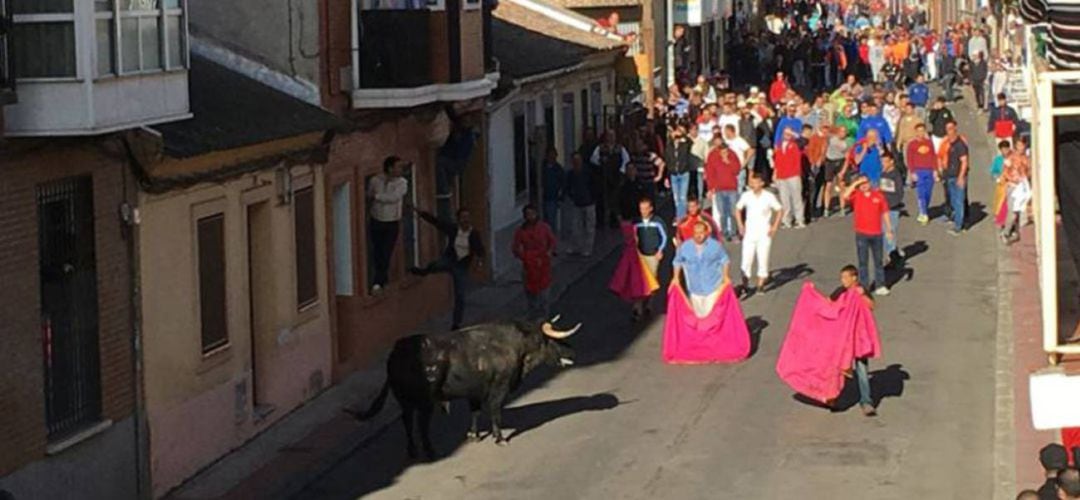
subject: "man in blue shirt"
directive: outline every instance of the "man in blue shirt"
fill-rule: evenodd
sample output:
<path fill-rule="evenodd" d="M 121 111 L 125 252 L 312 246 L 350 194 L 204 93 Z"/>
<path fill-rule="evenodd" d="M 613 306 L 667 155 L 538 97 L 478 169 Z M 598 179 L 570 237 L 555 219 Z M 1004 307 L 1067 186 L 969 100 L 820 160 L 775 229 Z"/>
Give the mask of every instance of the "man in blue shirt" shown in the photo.
<path fill-rule="evenodd" d="M 790 128 L 797 136 L 801 134 L 803 123 L 801 119 L 796 116 L 797 108 L 794 103 L 788 103 L 786 107 L 786 114 L 778 122 L 775 129 L 773 143 L 775 145 L 781 144 L 783 138 L 784 130 Z"/>
<path fill-rule="evenodd" d="M 867 177 L 874 188 L 880 183 L 882 172 L 882 155 L 884 151 L 880 136 L 876 129 L 869 129 L 865 138 L 857 143 L 854 150 L 855 158 L 855 162 L 859 167 L 860 174 Z"/>
<path fill-rule="evenodd" d="M 924 76 L 920 74 L 916 77 L 916 81 L 907 89 L 909 100 L 915 107 L 919 117 L 925 120 L 926 116 L 926 110 L 930 95 L 929 87 L 926 85 Z"/>
<path fill-rule="evenodd" d="M 680 274 L 684 275 L 686 279 L 686 289 L 692 301 L 698 298 L 706 298 L 717 292 L 722 285 L 729 282 L 729 274 L 730 260 L 723 246 L 715 238 L 709 238 L 710 229 L 705 221 L 698 221 L 694 227 L 693 239 L 683 242 L 679 247 L 673 262 L 674 272 L 671 286 L 678 286 Z"/>
<path fill-rule="evenodd" d="M 861 140 L 867 137 L 869 130 L 876 130 L 879 141 L 884 145 L 891 144 L 893 141 L 892 133 L 887 121 L 881 115 L 878 107 L 875 102 L 871 102 L 866 105 L 867 115 L 861 120 L 856 139 Z"/>

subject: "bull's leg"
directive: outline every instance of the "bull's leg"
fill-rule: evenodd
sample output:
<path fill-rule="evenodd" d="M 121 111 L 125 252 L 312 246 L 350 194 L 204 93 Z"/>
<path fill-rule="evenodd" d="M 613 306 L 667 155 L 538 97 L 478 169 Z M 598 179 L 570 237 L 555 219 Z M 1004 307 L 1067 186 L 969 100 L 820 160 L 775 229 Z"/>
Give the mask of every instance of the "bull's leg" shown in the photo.
<path fill-rule="evenodd" d="M 502 406 L 505 400 L 505 394 L 509 391 L 502 391 L 496 390 L 488 398 L 485 404 L 487 412 L 491 421 L 492 433 L 495 439 L 496 444 L 502 446 L 509 443 L 502 434 L 501 427 L 501 414 Z"/>
<path fill-rule="evenodd" d="M 421 442 L 423 446 L 427 459 L 433 461 L 435 458 L 435 454 L 433 446 L 430 439 L 430 425 L 434 409 L 433 407 L 426 407 L 419 410 L 419 421 Z"/>
<path fill-rule="evenodd" d="M 480 413 L 481 406 L 478 401 L 470 400 L 469 403 L 471 419 L 471 424 L 470 429 L 467 434 L 467 437 L 470 442 L 479 442 L 481 438 L 478 426 L 478 422 Z"/>
<path fill-rule="evenodd" d="M 414 412 L 413 408 L 409 407 L 403 405 L 401 418 L 405 429 L 406 445 L 409 458 L 412 459 L 416 458 L 417 452 L 413 440 L 413 422 Z"/>

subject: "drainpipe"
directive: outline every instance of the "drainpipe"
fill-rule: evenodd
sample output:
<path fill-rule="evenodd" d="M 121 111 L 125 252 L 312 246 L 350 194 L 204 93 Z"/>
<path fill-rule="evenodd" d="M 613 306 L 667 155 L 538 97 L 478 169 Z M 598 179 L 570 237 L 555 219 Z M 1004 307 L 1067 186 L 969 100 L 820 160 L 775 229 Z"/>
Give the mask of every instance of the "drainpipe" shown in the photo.
<path fill-rule="evenodd" d="M 361 84 L 360 77 L 361 73 L 360 66 L 360 32 L 362 28 L 360 24 L 359 11 L 359 0 L 350 0 L 351 36 L 351 45 L 352 83 L 353 88 L 349 90 L 351 95 L 353 90 L 361 88 Z"/>
<path fill-rule="evenodd" d="M 665 43 L 666 63 L 667 67 L 666 76 L 665 89 L 669 87 L 676 81 L 674 62 L 674 51 L 675 49 L 673 41 L 674 26 L 673 13 L 673 5 L 675 0 L 665 0 L 666 13 L 666 30 Z"/>
<path fill-rule="evenodd" d="M 126 237 L 126 249 L 129 280 L 129 320 L 131 324 L 131 351 L 134 422 L 136 499 L 151 499 L 149 464 L 149 444 L 143 380 L 143 353 L 141 347 L 141 293 L 139 283 L 139 262 L 137 248 L 139 219 L 136 202 L 132 203 L 129 188 L 133 183 L 128 176 L 128 168 L 122 169 L 123 201 L 119 208 L 121 221 L 123 228 L 122 232 Z M 126 137 L 122 139 L 130 154 L 130 145 Z M 137 187 L 134 194 L 137 199 L 138 191 Z"/>

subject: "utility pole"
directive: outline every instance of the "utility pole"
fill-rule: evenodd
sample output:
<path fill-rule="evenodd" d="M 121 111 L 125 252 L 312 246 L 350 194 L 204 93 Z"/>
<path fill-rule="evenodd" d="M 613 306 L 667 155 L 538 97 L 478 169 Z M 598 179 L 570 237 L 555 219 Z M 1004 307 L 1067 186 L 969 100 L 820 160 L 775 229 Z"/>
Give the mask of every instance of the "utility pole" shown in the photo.
<path fill-rule="evenodd" d="M 666 63 L 666 73 L 665 88 L 670 87 L 676 80 L 674 58 L 675 48 L 673 43 L 674 24 L 673 13 L 674 7 L 673 5 L 675 0 L 664 0 L 666 9 L 666 28 L 665 41 Z"/>
<path fill-rule="evenodd" d="M 645 83 L 644 87 L 645 97 L 643 104 L 650 119 L 654 116 L 653 104 L 655 97 L 654 71 L 656 66 L 657 54 L 655 27 L 655 16 L 653 2 L 656 0 L 642 0 L 642 17 L 639 34 L 646 59 Z"/>

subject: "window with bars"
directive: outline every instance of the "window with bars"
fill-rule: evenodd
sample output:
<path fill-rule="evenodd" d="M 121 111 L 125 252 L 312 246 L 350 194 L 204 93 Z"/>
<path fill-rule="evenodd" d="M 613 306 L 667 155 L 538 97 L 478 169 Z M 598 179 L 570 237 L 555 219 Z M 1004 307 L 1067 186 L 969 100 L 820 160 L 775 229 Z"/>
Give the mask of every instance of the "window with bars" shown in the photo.
<path fill-rule="evenodd" d="M 314 191 L 312 187 L 308 187 L 296 191 L 293 198 L 294 216 L 296 286 L 297 308 L 303 308 L 318 301 L 317 269 L 316 260 L 315 219 L 314 215 L 315 205 Z"/>
<path fill-rule="evenodd" d="M 196 224 L 199 291 L 199 303 L 202 352 L 207 353 L 228 344 L 225 248 L 225 215 L 220 213 L 198 219 Z"/>
<path fill-rule="evenodd" d="M 94 14 L 96 45 L 96 61 L 94 73 L 96 77 L 150 72 L 182 68 L 187 66 L 186 32 L 183 0 L 94 0 Z"/>

